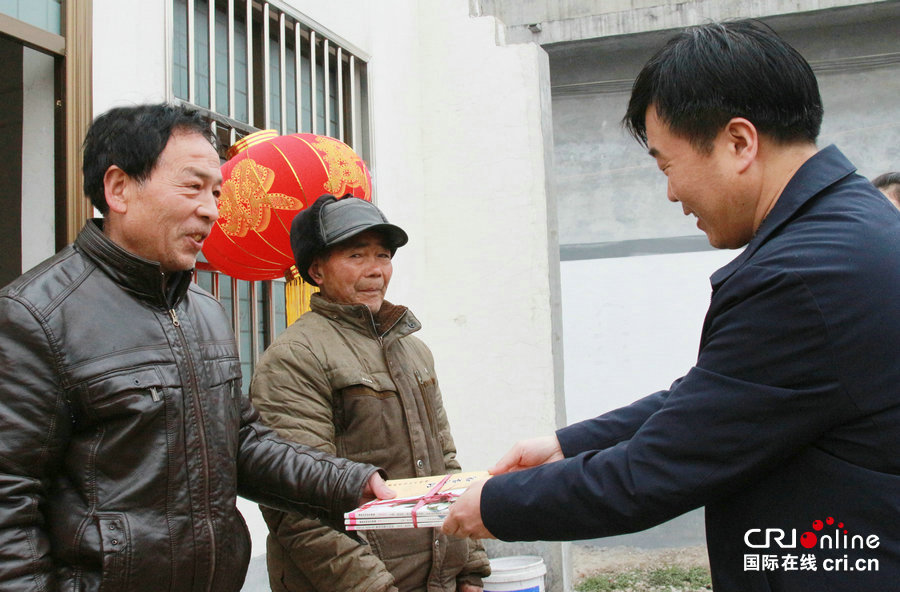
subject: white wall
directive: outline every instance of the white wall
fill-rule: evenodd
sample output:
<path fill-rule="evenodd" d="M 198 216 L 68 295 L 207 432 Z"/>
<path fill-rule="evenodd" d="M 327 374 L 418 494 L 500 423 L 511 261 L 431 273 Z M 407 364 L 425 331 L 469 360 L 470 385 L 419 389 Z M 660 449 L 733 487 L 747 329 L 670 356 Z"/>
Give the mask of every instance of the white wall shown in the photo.
<path fill-rule="evenodd" d="M 709 276 L 737 256 L 740 251 L 712 251 L 563 262 L 562 267 L 563 319 L 565 350 L 565 387 L 568 418 L 571 423 L 594 417 L 669 386 L 676 379 L 684 375 L 696 361 L 702 325 L 711 294 Z"/>
<path fill-rule="evenodd" d="M 109 0 L 93 0 L 93 98 L 93 112 L 96 116 L 115 106 L 165 101 L 170 94 L 166 81 L 166 65 L 170 59 L 170 49 L 167 45 L 166 11 L 171 0 L 137 1 Z"/>
<path fill-rule="evenodd" d="M 403 28 L 398 24 L 395 28 L 390 17 L 395 16 L 402 22 L 405 14 L 409 12 L 409 2 L 405 0 L 379 0 L 375 2 L 368 0 L 341 0 L 337 1 L 307 0 L 285 0 L 287 4 L 299 11 L 303 16 L 331 32 L 367 54 L 372 55 L 371 43 L 381 26 L 387 26 L 389 31 Z M 377 27 L 373 19 L 382 21 Z"/>
<path fill-rule="evenodd" d="M 554 359 L 551 307 L 556 244 L 550 244 L 548 224 L 556 222 L 547 204 L 546 151 L 550 142 L 549 102 L 546 53 L 534 45 L 498 46 L 494 18 L 469 18 L 467 0 L 419 3 L 418 68 L 397 81 L 393 96 L 410 88 L 420 93 L 417 150 L 388 163 L 385 152 L 403 150 L 383 121 L 394 100 L 385 101 L 386 88 L 376 94 L 376 159 L 379 203 L 390 213 L 413 208 L 409 231 L 417 254 L 405 274 L 409 297 L 424 325 L 423 336 L 434 352 L 446 406 L 463 467 L 477 469 L 489 467 L 519 438 L 552 432 L 557 426 L 557 394 L 561 395 L 561 380 Z M 403 190 L 405 162 L 422 167 L 422 186 Z M 406 114 L 395 112 L 398 125 Z"/>
<path fill-rule="evenodd" d="M 21 243 L 22 270 L 29 269 L 55 253 L 55 214 L 54 143 L 55 139 L 54 58 L 31 49 L 23 48 L 23 109 Z"/>

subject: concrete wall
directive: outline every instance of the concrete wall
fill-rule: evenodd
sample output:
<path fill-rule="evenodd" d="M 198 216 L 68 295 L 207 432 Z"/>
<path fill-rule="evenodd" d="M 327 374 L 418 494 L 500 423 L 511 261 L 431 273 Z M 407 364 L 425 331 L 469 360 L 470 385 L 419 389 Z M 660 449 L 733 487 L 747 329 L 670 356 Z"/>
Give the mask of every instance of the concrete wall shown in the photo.
<path fill-rule="evenodd" d="M 706 22 L 737 18 L 756 18 L 878 3 L 870 0 L 601 0 L 525 0 L 470 0 L 472 14 L 493 14 L 507 26 L 507 38 L 509 42 L 534 42 L 542 45 L 577 40 L 620 35 L 627 35 L 682 27 Z M 893 0 L 879 0 L 886 3 Z"/>
<path fill-rule="evenodd" d="M 555 191 L 560 203 L 560 231 L 564 257 L 570 245 L 702 235 L 680 211 L 665 200 L 665 180 L 643 149 L 623 131 L 620 123 L 629 99 L 631 82 L 647 58 L 663 43 L 670 33 L 654 32 L 646 34 L 554 45 L 549 48 L 552 77 L 555 149 Z M 818 145 L 838 144 L 867 178 L 900 167 L 896 148 L 900 142 L 900 105 L 896 102 L 900 61 L 894 25 L 900 17 L 900 3 L 891 3 L 863 8 L 767 19 L 770 24 L 808 59 L 816 72 L 826 112 Z"/>

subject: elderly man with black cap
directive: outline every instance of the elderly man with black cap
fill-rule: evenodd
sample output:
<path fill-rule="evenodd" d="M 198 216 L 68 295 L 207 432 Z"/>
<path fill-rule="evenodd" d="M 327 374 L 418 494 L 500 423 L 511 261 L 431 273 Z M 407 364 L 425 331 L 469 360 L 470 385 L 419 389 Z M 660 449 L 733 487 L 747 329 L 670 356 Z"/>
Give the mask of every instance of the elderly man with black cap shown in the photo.
<path fill-rule="evenodd" d="M 392 275 L 392 258 L 397 248 L 407 244 L 407 233 L 389 222 L 374 204 L 349 195 L 340 199 L 325 194 L 293 220 L 290 239 L 298 271 L 305 281 L 321 289 L 311 300 L 311 311 L 301 316 L 264 352 L 250 386 L 251 397 L 263 420 L 285 438 L 385 468 L 391 478 L 407 478 L 457 472 L 460 468 L 435 373 L 432 354 L 423 342 L 411 334 L 422 327 L 411 311 L 383 299 Z M 266 545 L 270 584 L 274 591 L 481 591 L 482 577 L 490 574 L 489 561 L 480 544 L 471 540 L 449 538 L 432 528 L 366 531 L 361 541 L 310 518 L 261 507 L 270 532 Z"/>

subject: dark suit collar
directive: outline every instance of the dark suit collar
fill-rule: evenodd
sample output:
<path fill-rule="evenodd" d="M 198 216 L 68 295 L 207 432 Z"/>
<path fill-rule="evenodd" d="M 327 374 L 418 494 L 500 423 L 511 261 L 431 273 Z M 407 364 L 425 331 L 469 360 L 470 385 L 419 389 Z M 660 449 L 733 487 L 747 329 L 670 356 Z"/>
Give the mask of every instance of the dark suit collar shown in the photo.
<path fill-rule="evenodd" d="M 851 174 L 857 170 L 835 145 L 830 145 L 811 157 L 800 167 L 787 184 L 769 214 L 763 221 L 754 236 L 739 256 L 713 274 L 710 279 L 714 290 L 743 265 L 774 234 L 792 219 L 801 208 L 825 189 Z"/>

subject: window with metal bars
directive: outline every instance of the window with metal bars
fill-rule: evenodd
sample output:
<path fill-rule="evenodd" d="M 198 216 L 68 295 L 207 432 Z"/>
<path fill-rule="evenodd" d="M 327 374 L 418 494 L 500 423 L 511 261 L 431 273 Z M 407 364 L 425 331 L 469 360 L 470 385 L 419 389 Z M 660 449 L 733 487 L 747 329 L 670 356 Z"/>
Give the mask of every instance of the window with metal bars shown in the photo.
<path fill-rule="evenodd" d="M 171 0 L 171 59 L 169 71 L 171 99 L 204 112 L 219 140 L 223 161 L 226 149 L 242 137 L 261 129 L 275 129 L 279 134 L 316 133 L 335 137 L 353 148 L 365 161 L 370 162 L 368 102 L 367 55 L 281 1 L 235 0 Z M 194 280 L 221 300 L 231 319 L 240 350 L 245 382 L 249 380 L 259 355 L 285 327 L 285 301 L 283 280 L 247 282 L 217 272 L 200 255 Z"/>

